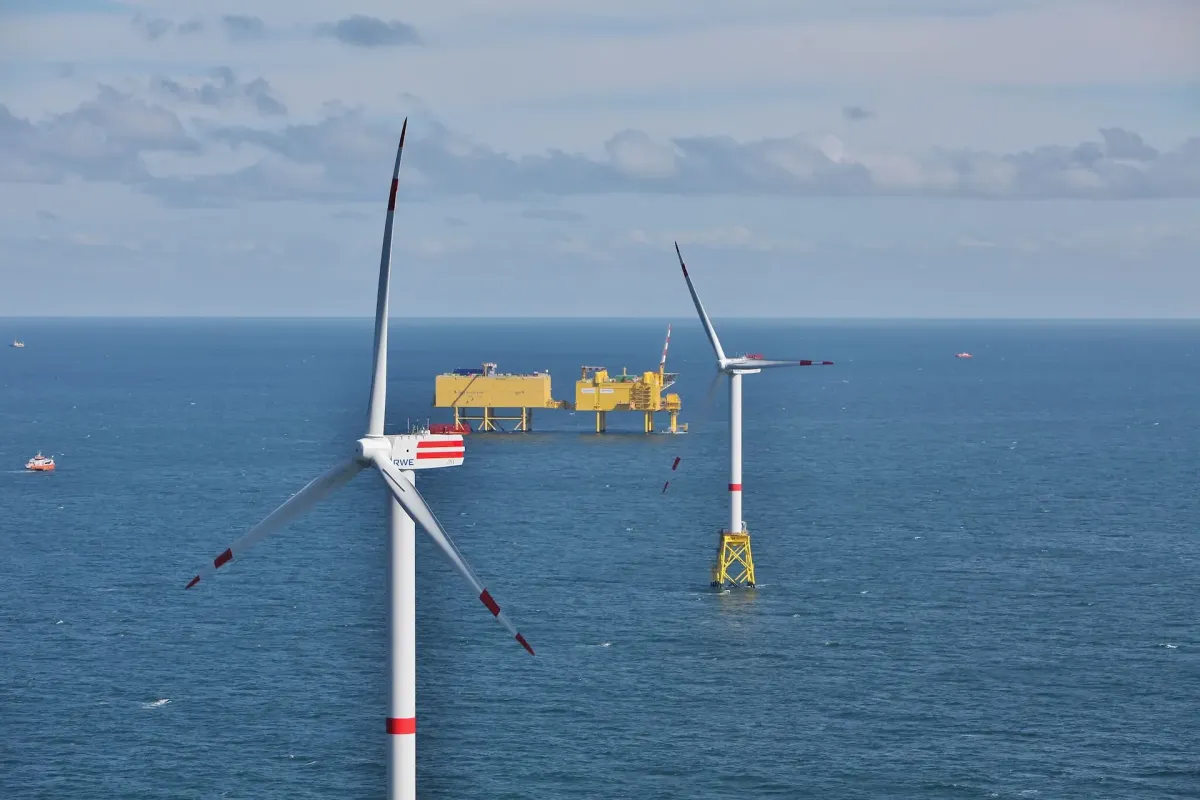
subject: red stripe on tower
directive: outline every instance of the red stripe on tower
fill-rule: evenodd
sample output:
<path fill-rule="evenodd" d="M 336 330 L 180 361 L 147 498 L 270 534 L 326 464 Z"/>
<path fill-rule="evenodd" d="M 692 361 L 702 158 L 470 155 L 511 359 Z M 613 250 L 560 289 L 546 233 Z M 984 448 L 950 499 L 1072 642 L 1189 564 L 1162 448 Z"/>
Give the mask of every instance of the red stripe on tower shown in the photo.
<path fill-rule="evenodd" d="M 742 491 L 742 483 L 729 483 L 729 491 L 735 491 L 739 492 Z"/>
<path fill-rule="evenodd" d="M 387 718 L 387 733 L 398 735 L 411 735 L 416 733 L 416 720 L 414 716 L 407 718 Z"/>

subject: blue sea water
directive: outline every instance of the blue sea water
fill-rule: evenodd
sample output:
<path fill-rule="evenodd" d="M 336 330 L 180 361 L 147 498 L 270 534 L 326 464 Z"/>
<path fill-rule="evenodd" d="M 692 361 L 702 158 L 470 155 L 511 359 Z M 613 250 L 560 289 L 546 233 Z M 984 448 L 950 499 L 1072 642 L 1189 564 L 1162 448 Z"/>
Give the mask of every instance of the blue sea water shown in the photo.
<path fill-rule="evenodd" d="M 463 551 L 539 653 L 532 660 L 505 634 L 423 535 L 418 544 L 418 789 L 424 798 L 1159 798 L 1200 796 L 1200 545 L 1197 540 L 1200 427 L 1200 325 L 1188 323 L 718 322 L 728 350 L 836 360 L 835 367 L 770 372 L 745 378 L 745 514 L 757 558 L 758 589 L 720 593 L 707 586 L 717 531 L 726 520 L 727 397 L 704 401 L 713 366 L 698 324 L 677 319 L 669 366 L 679 371 L 688 435 L 642 437 L 638 418 L 610 416 L 610 434 L 596 437 L 586 414 L 539 412 L 532 435 L 470 435 L 464 467 L 420 476 L 420 487 Z M 385 499 L 377 476 L 368 474 L 193 592 L 182 589 L 195 570 L 347 451 L 364 426 L 372 328 L 369 321 L 126 321 L 0 320 L 0 339 L 24 338 L 27 348 L 0 351 L 0 798 L 380 798 L 385 778 Z M 513 371 L 551 369 L 558 398 L 570 398 L 581 363 L 643 371 L 656 364 L 664 331 L 654 322 L 392 322 L 389 429 L 446 413 L 430 409 L 434 373 L 487 360 Z M 59 459 L 54 475 L 26 474 L 21 465 L 39 448 Z"/>

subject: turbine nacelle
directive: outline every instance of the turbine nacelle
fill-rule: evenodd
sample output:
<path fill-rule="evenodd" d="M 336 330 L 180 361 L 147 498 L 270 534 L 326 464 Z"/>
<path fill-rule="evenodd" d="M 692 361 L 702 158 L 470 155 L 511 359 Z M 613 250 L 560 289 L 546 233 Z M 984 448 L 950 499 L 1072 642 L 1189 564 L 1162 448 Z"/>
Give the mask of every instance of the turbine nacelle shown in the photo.
<path fill-rule="evenodd" d="M 390 441 L 390 461 L 400 469 L 413 470 L 460 466 L 464 462 L 465 448 L 462 434 L 443 434 L 418 433 L 385 437 Z"/>

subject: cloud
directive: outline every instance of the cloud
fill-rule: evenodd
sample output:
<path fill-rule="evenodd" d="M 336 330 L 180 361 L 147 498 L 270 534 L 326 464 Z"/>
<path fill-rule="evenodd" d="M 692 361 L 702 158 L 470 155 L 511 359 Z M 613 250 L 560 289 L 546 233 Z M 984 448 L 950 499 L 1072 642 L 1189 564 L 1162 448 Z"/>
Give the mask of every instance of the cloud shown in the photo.
<path fill-rule="evenodd" d="M 1137 161 L 1149 161 L 1158 157 L 1159 152 L 1145 143 L 1140 135 L 1118 128 L 1101 128 L 1099 132 L 1104 140 L 1105 151 L 1109 157 L 1116 159 L 1129 159 Z"/>
<path fill-rule="evenodd" d="M 317 35 L 333 38 L 345 44 L 362 47 L 400 46 L 420 44 L 421 40 L 414 27 L 398 21 L 387 22 L 377 18 L 360 15 L 354 15 L 334 23 L 328 23 L 317 26 Z"/>
<path fill-rule="evenodd" d="M 114 181 L 145 187 L 151 180 L 142 160 L 142 155 L 153 152 L 197 152 L 200 144 L 188 134 L 176 114 L 106 86 L 101 86 L 96 97 L 73 110 L 36 123 L 16 117 L 6 106 L 0 104 L 0 181 L 54 183 L 71 176 L 94 181 Z"/>
<path fill-rule="evenodd" d="M 656 179 L 673 177 L 678 171 L 678 150 L 672 146 L 654 141 L 644 132 L 633 130 L 627 130 L 617 134 L 606 143 L 605 147 L 613 165 L 624 174 L 635 178 Z"/>
<path fill-rule="evenodd" d="M 875 117 L 875 113 L 863 107 L 855 105 L 843 107 L 842 112 L 844 119 L 852 122 L 863 121 Z"/>
<path fill-rule="evenodd" d="M 157 41 L 172 33 L 178 36 L 190 36 L 199 34 L 206 30 L 207 25 L 203 19 L 194 18 L 179 24 L 165 18 L 148 18 L 138 13 L 132 20 L 132 24 L 148 40 Z M 222 15 L 217 21 L 218 28 L 230 41 L 239 42 L 257 40 L 265 37 L 267 30 L 264 22 L 260 17 L 234 14 Z"/>
<path fill-rule="evenodd" d="M 232 41 L 243 41 L 259 39 L 264 37 L 266 33 L 266 26 L 262 19 L 256 16 L 236 15 L 223 15 L 220 20 L 221 28 Z"/>
<path fill-rule="evenodd" d="M 552 149 L 539 154 L 510 155 L 464 137 L 422 114 L 414 120 L 406 169 L 409 196 L 465 194 L 491 200 L 622 193 L 765 196 L 918 196 L 1002 199 L 1078 198 L 1097 199 L 1200 197 L 1200 138 L 1192 138 L 1173 150 L 1159 151 L 1134 131 L 1103 127 L 1098 140 L 1005 153 L 943 148 L 924 153 L 863 148 L 834 136 L 795 135 L 744 141 L 725 136 L 685 136 L 663 141 L 638 130 L 623 130 L 610 137 L 598 157 Z M 381 177 L 394 152 L 396 131 L 356 110 L 330 104 L 321 119 L 267 129 L 246 125 L 213 125 L 191 133 L 173 112 L 103 86 L 95 100 L 37 123 L 18 117 L 0 105 L 0 180 L 53 181 L 72 175 L 88 180 L 121 180 L 175 204 L 229 204 L 250 200 L 309 199 L 327 201 L 379 200 L 387 182 Z M 223 69 L 199 87 L 160 78 L 156 89 L 177 99 L 216 107 L 250 101 L 261 114 L 278 116 L 285 111 L 262 78 L 241 84 L 231 70 Z M 227 159 L 190 177 L 146 174 L 141 157 L 163 151 L 236 154 L 237 168 Z"/>
<path fill-rule="evenodd" d="M 147 18 L 138 13 L 132 20 L 133 26 L 137 29 L 150 41 L 155 41 L 161 38 L 174 29 L 174 25 L 170 20 L 162 18 Z"/>
<path fill-rule="evenodd" d="M 584 215 L 577 212 L 565 209 L 535 208 L 530 208 L 522 211 L 522 218 L 555 222 L 580 222 L 586 219 Z"/>
<path fill-rule="evenodd" d="M 288 108 L 272 95 L 268 82 L 261 77 L 241 84 L 230 67 L 222 67 L 213 71 L 214 80 L 207 81 L 196 87 L 185 86 L 174 80 L 162 78 L 152 81 L 152 88 L 185 102 L 196 103 L 216 108 L 227 108 L 244 99 L 263 116 L 285 116 Z"/>

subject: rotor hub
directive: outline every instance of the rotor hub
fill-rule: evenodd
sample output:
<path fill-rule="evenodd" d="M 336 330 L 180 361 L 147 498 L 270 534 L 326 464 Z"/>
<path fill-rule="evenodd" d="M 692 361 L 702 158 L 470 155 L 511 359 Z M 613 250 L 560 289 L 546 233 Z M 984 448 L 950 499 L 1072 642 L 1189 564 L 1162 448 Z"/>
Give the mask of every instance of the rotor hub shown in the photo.
<path fill-rule="evenodd" d="M 385 436 L 375 437 L 368 436 L 360 439 L 356 442 L 356 455 L 359 460 L 367 462 L 372 462 L 377 454 L 388 458 L 391 450 L 391 443 Z"/>

